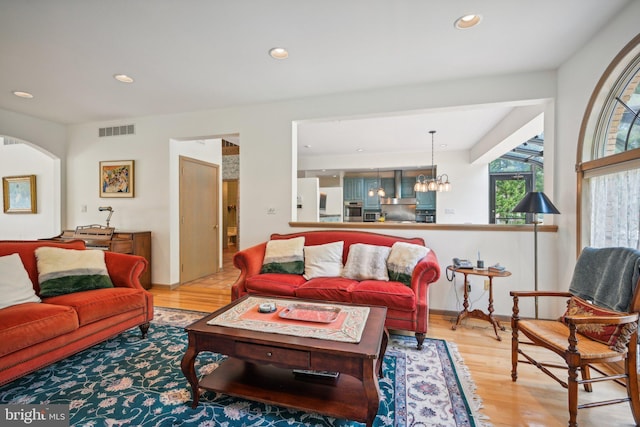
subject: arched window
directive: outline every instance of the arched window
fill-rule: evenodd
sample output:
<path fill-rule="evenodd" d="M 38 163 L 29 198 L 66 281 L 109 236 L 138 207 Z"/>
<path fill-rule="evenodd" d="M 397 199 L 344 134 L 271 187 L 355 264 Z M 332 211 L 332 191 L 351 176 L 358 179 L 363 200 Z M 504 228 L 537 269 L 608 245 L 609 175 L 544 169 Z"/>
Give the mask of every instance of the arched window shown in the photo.
<path fill-rule="evenodd" d="M 640 42 L 639 34 L 620 52 L 604 73 L 593 93 L 583 120 L 579 141 L 577 165 L 578 179 L 578 231 L 578 252 L 585 246 L 599 247 L 622 246 L 640 249 Z"/>

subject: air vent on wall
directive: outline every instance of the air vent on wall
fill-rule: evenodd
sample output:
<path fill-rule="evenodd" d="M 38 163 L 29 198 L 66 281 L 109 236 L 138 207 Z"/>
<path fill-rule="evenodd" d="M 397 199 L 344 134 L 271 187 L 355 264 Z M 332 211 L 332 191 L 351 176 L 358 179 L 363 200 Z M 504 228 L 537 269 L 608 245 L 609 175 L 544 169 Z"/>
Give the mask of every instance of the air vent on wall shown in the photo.
<path fill-rule="evenodd" d="M 115 126 L 111 127 L 99 128 L 99 137 L 117 136 L 135 134 L 135 125 L 132 124 L 128 125 Z"/>

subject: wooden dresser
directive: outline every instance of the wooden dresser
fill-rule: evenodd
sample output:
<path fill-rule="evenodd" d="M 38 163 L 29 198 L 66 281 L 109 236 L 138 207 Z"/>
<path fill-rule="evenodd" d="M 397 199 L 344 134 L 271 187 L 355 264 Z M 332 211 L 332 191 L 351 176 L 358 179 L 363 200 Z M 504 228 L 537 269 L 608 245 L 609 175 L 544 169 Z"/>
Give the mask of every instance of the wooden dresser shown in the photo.
<path fill-rule="evenodd" d="M 137 255 L 144 257 L 148 262 L 148 267 L 143 273 L 140 278 L 140 282 L 145 289 L 150 289 L 152 285 L 151 278 L 152 262 L 151 239 L 151 231 L 132 231 L 114 230 L 113 228 L 98 226 L 88 226 L 86 227 L 79 227 L 75 230 L 65 230 L 58 236 L 52 239 L 57 240 L 70 240 L 77 239 L 84 240 L 87 248 L 100 249 L 121 253 Z"/>

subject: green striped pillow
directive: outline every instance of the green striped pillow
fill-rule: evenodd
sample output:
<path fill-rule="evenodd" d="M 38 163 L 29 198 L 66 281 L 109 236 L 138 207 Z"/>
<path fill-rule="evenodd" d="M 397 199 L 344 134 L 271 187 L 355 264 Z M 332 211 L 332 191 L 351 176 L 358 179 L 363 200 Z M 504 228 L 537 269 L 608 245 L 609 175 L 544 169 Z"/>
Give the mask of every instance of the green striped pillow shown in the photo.
<path fill-rule="evenodd" d="M 275 273 L 298 274 L 300 275 L 304 273 L 304 252 L 303 252 L 305 237 L 296 237 L 296 238 L 277 240 L 271 240 L 267 242 L 261 273 Z"/>
<path fill-rule="evenodd" d="M 35 252 L 37 260 L 38 276 L 40 288 L 39 296 L 43 298 L 88 290 L 106 288 L 112 288 L 113 284 L 109 276 L 104 259 L 104 251 L 98 250 L 79 250 L 50 247 L 39 247 Z"/>
<path fill-rule="evenodd" d="M 412 274 L 415 267 L 418 262 L 427 255 L 429 249 L 424 246 L 402 242 L 395 242 L 392 246 L 387 262 L 388 272 L 390 280 L 400 282 L 411 287 Z"/>

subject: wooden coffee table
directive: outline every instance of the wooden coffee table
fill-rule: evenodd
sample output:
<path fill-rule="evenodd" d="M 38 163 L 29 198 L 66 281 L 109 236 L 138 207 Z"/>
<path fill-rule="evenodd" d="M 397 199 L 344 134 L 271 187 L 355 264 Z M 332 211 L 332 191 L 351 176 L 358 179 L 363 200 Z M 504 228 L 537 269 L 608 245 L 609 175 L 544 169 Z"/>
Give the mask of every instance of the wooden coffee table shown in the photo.
<path fill-rule="evenodd" d="M 192 389 L 192 407 L 196 408 L 199 400 L 200 388 L 256 401 L 362 422 L 371 427 L 378 411 L 380 393 L 377 377 L 382 375 L 382 361 L 388 341 L 388 333 L 385 327 L 386 307 L 371 307 L 359 343 L 351 343 L 257 331 L 224 326 L 208 325 L 208 321 L 224 313 L 251 296 L 246 296 L 220 309 L 187 327 L 189 344 L 180 366 Z M 193 364 L 200 351 L 210 351 L 229 356 L 218 368 L 199 381 Z M 339 372 L 338 377 L 329 381 L 321 377 L 294 375 L 293 369 Z M 285 304 L 292 299 L 269 298 Z M 329 306 L 350 305 L 345 303 L 325 303 Z M 320 301 L 306 301 L 316 304 Z"/>

